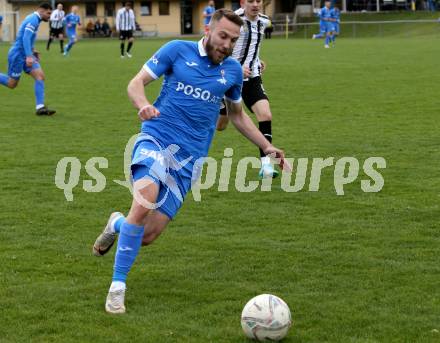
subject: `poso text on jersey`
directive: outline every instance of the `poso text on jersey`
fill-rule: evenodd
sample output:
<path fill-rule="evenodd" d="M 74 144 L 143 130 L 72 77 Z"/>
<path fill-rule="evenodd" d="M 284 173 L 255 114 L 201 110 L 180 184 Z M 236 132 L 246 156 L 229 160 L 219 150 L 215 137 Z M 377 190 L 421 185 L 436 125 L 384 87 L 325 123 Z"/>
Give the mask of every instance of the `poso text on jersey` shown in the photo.
<path fill-rule="evenodd" d="M 201 99 L 201 100 L 210 102 L 218 104 L 223 100 L 219 97 L 211 94 L 212 93 L 208 90 L 203 90 L 202 88 L 196 87 L 192 87 L 194 86 L 187 84 L 182 83 L 184 82 L 177 82 L 177 86 L 176 91 L 178 92 L 182 91 L 185 95 L 191 96 L 195 99 Z"/>

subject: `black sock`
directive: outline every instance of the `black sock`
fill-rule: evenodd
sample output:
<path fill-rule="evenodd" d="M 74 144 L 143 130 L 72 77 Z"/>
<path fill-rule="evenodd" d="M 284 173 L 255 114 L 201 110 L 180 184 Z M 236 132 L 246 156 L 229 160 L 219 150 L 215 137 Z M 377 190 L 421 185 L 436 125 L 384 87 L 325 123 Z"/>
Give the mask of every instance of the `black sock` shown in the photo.
<path fill-rule="evenodd" d="M 124 49 L 125 45 L 124 42 L 121 42 L 120 48 L 121 52 L 121 56 L 124 56 Z"/>
<path fill-rule="evenodd" d="M 46 46 L 47 50 L 49 50 L 50 46 L 50 44 L 51 44 L 53 39 L 51 38 L 50 37 L 47 43 L 47 48 Z"/>
<path fill-rule="evenodd" d="M 272 140 L 272 134 L 271 121 L 261 121 L 263 122 L 259 122 L 259 129 L 260 131 L 271 144 Z M 260 148 L 260 157 L 262 157 L 266 156 L 262 150 Z"/>
<path fill-rule="evenodd" d="M 62 54 L 64 51 L 64 41 L 62 38 L 60 41 L 60 47 Z"/>
<path fill-rule="evenodd" d="M 129 41 L 127 49 L 127 53 L 129 53 L 133 44 L 134 43 L 130 42 Z"/>

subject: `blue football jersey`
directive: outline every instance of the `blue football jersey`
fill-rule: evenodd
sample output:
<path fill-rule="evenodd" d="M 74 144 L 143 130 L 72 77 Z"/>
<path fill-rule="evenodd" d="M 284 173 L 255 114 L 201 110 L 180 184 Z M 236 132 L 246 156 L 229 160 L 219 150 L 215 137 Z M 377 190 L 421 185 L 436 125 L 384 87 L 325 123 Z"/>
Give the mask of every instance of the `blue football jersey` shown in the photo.
<path fill-rule="evenodd" d="M 203 45 L 203 40 L 197 42 L 174 40 L 166 44 L 145 63 L 144 68 L 155 80 L 164 74 L 164 78 L 161 91 L 154 105 L 160 112 L 160 117 L 142 122 L 142 132 L 147 133 L 156 138 L 166 147 L 171 144 L 176 144 L 181 148 L 183 153 L 196 159 L 207 156 L 208 151 L 216 126 L 221 102 L 224 97 L 233 102 L 241 102 L 241 91 L 243 78 L 241 65 L 234 59 L 228 57 L 220 64 L 213 64 L 208 57 Z"/>
<path fill-rule="evenodd" d="M 204 24 L 207 25 L 209 24 L 212 16 L 215 11 L 215 8 L 211 6 L 206 6 L 204 10 L 204 14 L 208 15 L 205 17 L 204 18 Z"/>
<path fill-rule="evenodd" d="M 81 16 L 71 13 L 67 15 L 66 15 L 64 19 L 65 24 L 66 24 L 68 34 L 69 33 L 75 33 L 76 31 L 76 27 L 79 23 L 80 25 L 80 17 Z"/>
<path fill-rule="evenodd" d="M 321 20 L 328 21 L 326 20 L 332 18 L 332 11 L 334 10 L 328 8 L 324 6 L 320 11 L 320 16 Z"/>
<path fill-rule="evenodd" d="M 32 52 L 37 34 L 38 29 L 41 21 L 40 15 L 36 12 L 34 12 L 26 17 L 20 26 L 15 42 L 10 51 L 23 56 L 32 56 L 33 52 Z"/>
<path fill-rule="evenodd" d="M 333 8 L 331 11 L 331 18 L 335 19 L 337 24 L 338 23 L 340 22 L 340 10 L 337 8 Z"/>

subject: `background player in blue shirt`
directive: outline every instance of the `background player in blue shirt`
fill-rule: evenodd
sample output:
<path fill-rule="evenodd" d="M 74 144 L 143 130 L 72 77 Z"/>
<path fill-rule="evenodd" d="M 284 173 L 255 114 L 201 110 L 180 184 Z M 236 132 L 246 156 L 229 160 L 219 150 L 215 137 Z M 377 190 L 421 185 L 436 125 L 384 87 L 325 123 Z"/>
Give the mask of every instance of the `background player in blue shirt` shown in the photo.
<path fill-rule="evenodd" d="M 51 115 L 56 112 L 48 108 L 44 105 L 44 83 L 45 75 L 39 63 L 39 53 L 34 48 L 34 44 L 39 26 L 41 21 L 48 21 L 50 17 L 52 9 L 50 3 L 41 3 L 38 8 L 37 11 L 27 16 L 20 26 L 15 43 L 10 49 L 8 55 L 8 75 L 0 73 L 0 84 L 12 89 L 16 88 L 18 84 L 23 71 L 33 77 L 35 81 L 34 89 L 36 101 L 36 115 Z"/>
<path fill-rule="evenodd" d="M 325 21 L 321 18 L 321 9 L 319 9 L 319 10 L 316 14 L 317 17 L 319 17 L 319 30 L 320 30 L 318 34 L 313 34 L 312 39 L 324 38 L 326 31 L 326 25 Z"/>
<path fill-rule="evenodd" d="M 336 38 L 336 36 L 338 36 L 340 32 L 340 11 L 338 7 L 334 7 L 331 12 L 333 21 L 333 31 L 331 37 L 331 41 L 333 44 L 334 45 Z"/>
<path fill-rule="evenodd" d="M 81 25 L 80 16 L 76 13 L 78 13 L 78 8 L 75 4 L 71 9 L 71 13 L 65 16 L 64 21 L 66 28 L 66 33 L 69 39 L 69 43 L 67 45 L 64 50 L 64 56 L 67 56 L 73 45 L 75 44 L 77 40 L 76 27 Z"/>
<path fill-rule="evenodd" d="M 326 36 L 325 41 L 325 48 L 329 48 L 329 43 L 334 30 L 334 24 L 333 11 L 331 8 L 331 1 L 327 0 L 325 2 L 325 6 L 321 9 L 319 13 L 320 19 L 323 25 L 323 32 L 324 30 Z"/>
<path fill-rule="evenodd" d="M 215 4 L 213 0 L 209 0 L 208 4 L 207 8 L 206 6 L 203 12 L 204 22 L 205 28 L 208 26 L 212 16 L 215 11 Z"/>
<path fill-rule="evenodd" d="M 150 58 L 128 86 L 128 94 L 142 121 L 142 132 L 134 146 L 131 168 L 133 179 L 133 202 L 126 219 L 121 213 L 112 213 L 104 231 L 96 240 L 93 249 L 95 255 L 100 256 L 106 253 L 113 244 L 119 231 L 119 236 L 114 267 L 113 281 L 110 287 L 105 308 L 108 313 L 125 313 L 124 299 L 127 275 L 138 254 L 141 244 L 150 244 L 157 238 L 181 207 L 183 199 L 193 183 L 198 179 L 203 159 L 207 154 L 216 127 L 221 101 L 225 96 L 230 119 L 242 134 L 268 154 L 274 153 L 284 164 L 284 153 L 271 144 L 242 110 L 241 91 L 243 77 L 241 65 L 235 60 L 229 57 L 240 34 L 241 18 L 232 11 L 222 9 L 215 12 L 207 29 L 204 38 L 197 43 L 188 41 L 172 41 L 163 46 L 154 56 Z M 160 95 L 152 106 L 145 96 L 144 87 L 163 75 L 164 79 Z"/>

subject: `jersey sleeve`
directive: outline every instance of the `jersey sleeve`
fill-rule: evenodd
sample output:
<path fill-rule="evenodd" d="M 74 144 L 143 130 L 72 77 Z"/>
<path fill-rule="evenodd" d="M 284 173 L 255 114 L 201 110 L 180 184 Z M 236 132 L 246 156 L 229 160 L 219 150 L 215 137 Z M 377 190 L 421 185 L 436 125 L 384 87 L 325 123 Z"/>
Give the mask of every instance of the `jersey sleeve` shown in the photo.
<path fill-rule="evenodd" d="M 236 103 L 237 103 L 241 102 L 242 98 L 241 96 L 243 80 L 243 73 L 240 65 L 237 63 L 235 68 L 236 68 L 235 72 L 237 76 L 235 81 L 233 85 L 225 92 L 225 98 L 230 101 Z"/>
<path fill-rule="evenodd" d="M 23 38 L 23 46 L 25 51 L 26 57 L 32 56 L 33 55 L 32 46 L 32 38 L 35 32 L 37 25 L 38 24 L 33 21 L 29 21 L 25 27 Z"/>
<path fill-rule="evenodd" d="M 177 56 L 179 50 L 180 42 L 175 40 L 169 42 L 161 47 L 144 65 L 143 68 L 146 71 L 155 79 L 157 79 L 172 69 L 172 66 Z"/>

